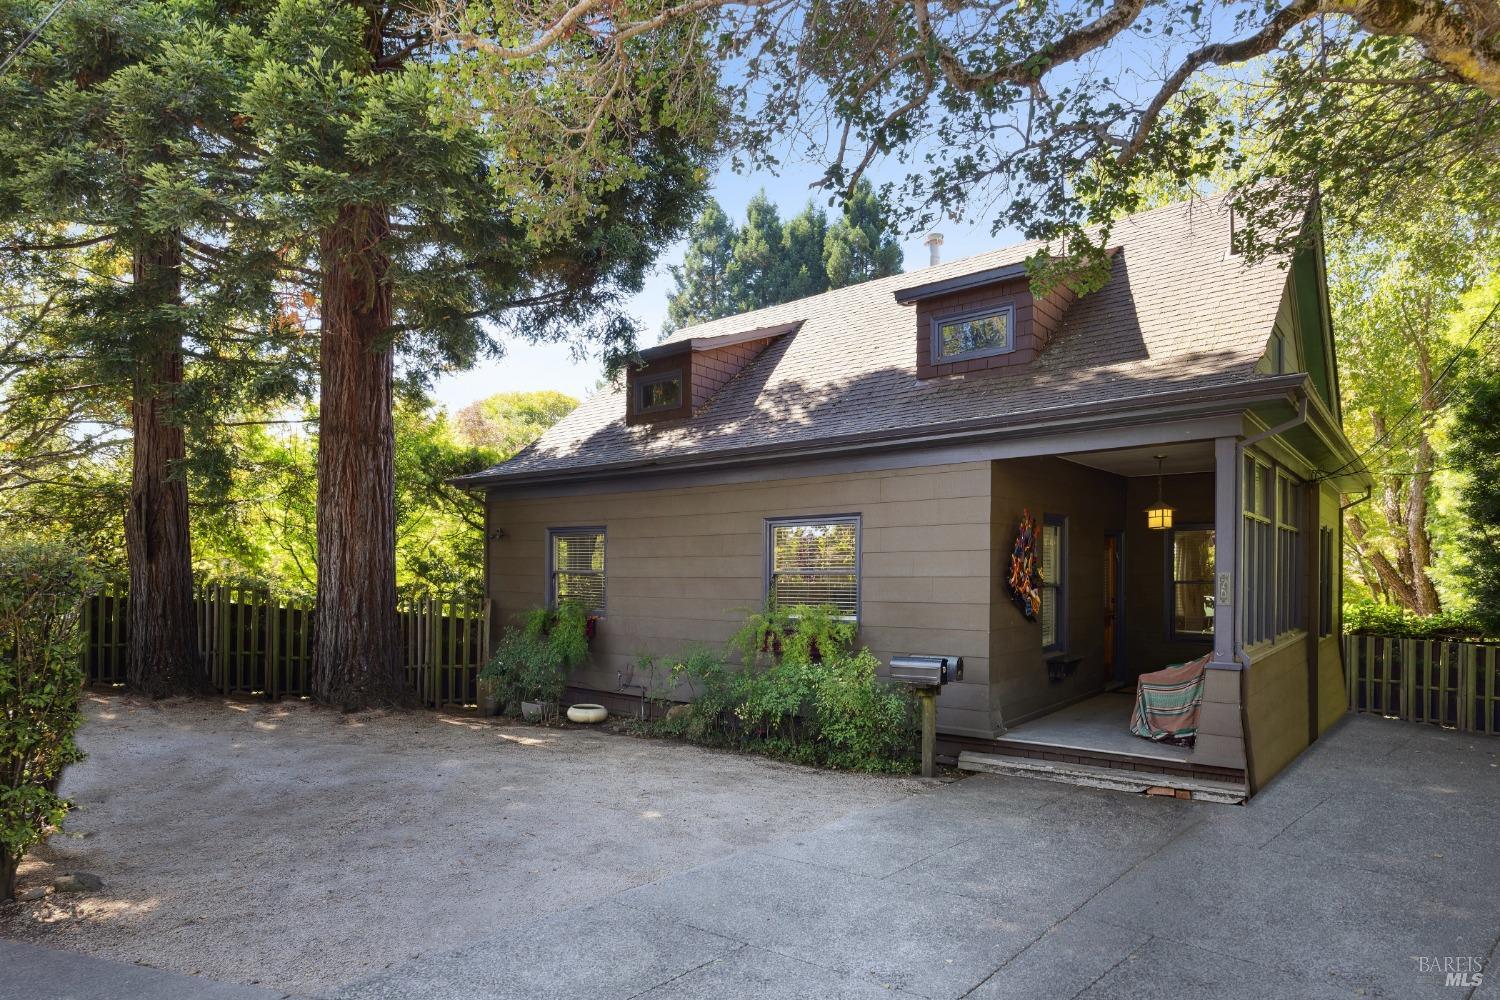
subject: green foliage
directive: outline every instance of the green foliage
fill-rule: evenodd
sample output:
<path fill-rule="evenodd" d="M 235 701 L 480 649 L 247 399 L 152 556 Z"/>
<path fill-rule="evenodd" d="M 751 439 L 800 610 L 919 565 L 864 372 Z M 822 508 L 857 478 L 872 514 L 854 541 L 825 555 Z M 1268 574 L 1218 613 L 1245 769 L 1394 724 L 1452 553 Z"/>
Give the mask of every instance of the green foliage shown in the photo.
<path fill-rule="evenodd" d="M 1466 477 L 1460 494 L 1462 513 L 1467 522 L 1464 558 L 1459 569 L 1473 607 L 1473 616 L 1489 636 L 1500 636 L 1500 369 L 1492 363 L 1476 372 L 1469 380 L 1466 398 L 1455 419 L 1453 459 Z"/>
<path fill-rule="evenodd" d="M 566 394 L 550 390 L 500 393 L 472 403 L 459 410 L 454 417 L 454 433 L 460 442 L 474 448 L 485 448 L 497 453 L 502 461 L 509 458 L 539 437 L 546 430 L 578 407 L 578 400 Z"/>
<path fill-rule="evenodd" d="M 852 191 L 840 218 L 830 224 L 826 211 L 811 204 L 783 224 L 775 205 L 762 190 L 749 200 L 745 225 L 736 228 L 716 202 L 710 201 L 691 228 L 683 266 L 671 269 L 677 287 L 667 303 L 669 329 L 785 302 L 900 272 L 903 254 L 885 202 L 866 181 Z"/>
<path fill-rule="evenodd" d="M 64 767 L 83 758 L 72 737 L 82 720 L 77 703 L 83 678 L 79 657 L 79 618 L 82 602 L 92 583 L 82 559 L 61 545 L 17 540 L 0 543 L 0 901 L 12 898 L 16 869 L 22 857 L 62 823 L 70 804 L 55 793 Z"/>
<path fill-rule="evenodd" d="M 735 668 L 703 646 L 691 647 L 680 656 L 663 661 L 644 656 L 638 665 L 645 674 L 664 674 L 669 687 L 686 687 L 691 700 L 645 727 L 652 734 L 681 738 L 707 745 L 766 754 L 799 762 L 850 770 L 907 773 L 914 769 L 917 734 L 915 703 L 909 692 L 878 680 L 878 662 L 868 649 L 852 650 L 855 626 L 836 617 L 836 609 L 800 606 L 781 612 L 768 611 L 751 615 L 729 644 L 745 666 Z"/>
<path fill-rule="evenodd" d="M 562 697 L 569 672 L 584 664 L 589 656 L 589 614 L 577 602 L 563 602 L 554 610 L 536 608 L 527 613 L 523 620 L 506 628 L 491 658 L 479 675 L 481 680 L 498 684 L 501 705 L 512 706 L 522 701 L 558 704 Z"/>
<path fill-rule="evenodd" d="M 1500 631 L 1493 622 L 1472 611 L 1447 611 L 1432 615 L 1421 615 L 1396 606 L 1369 601 L 1344 604 L 1343 611 L 1344 631 L 1349 634 L 1385 636 L 1403 638 L 1472 640 L 1500 636 Z"/>
<path fill-rule="evenodd" d="M 841 616 L 836 608 L 829 606 L 796 605 L 780 608 L 768 603 L 762 610 L 749 614 L 741 626 L 728 640 L 728 647 L 744 664 L 755 666 L 784 661 L 815 663 L 845 655 L 850 651 L 857 631 L 856 625 Z"/>

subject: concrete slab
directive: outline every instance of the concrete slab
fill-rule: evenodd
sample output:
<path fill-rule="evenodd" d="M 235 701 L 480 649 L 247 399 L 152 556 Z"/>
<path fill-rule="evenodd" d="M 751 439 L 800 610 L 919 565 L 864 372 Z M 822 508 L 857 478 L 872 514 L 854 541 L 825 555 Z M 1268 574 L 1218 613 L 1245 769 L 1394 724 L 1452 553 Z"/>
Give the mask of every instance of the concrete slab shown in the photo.
<path fill-rule="evenodd" d="M 383 974 L 343 988 L 332 995 L 340 1000 L 625 1000 L 672 981 L 742 947 L 738 941 L 690 926 L 664 916 L 636 911 L 608 901 L 598 905 L 553 916 L 524 927 L 495 932 L 455 954 L 403 964 Z"/>
<path fill-rule="evenodd" d="M 995 780 L 985 777 L 960 782 L 935 795 L 928 795 L 891 806 L 863 811 L 815 830 L 782 839 L 763 847 L 760 852 L 789 860 L 880 878 L 889 876 L 954 848 L 963 841 L 993 832 L 996 817 L 1009 817 L 1016 821 L 1049 811 L 1052 805 L 1072 793 L 1073 789 L 1049 783 Z"/>
<path fill-rule="evenodd" d="M 1193 749 L 1155 742 L 1132 734 L 1129 729 L 1135 702 L 1135 691 L 1103 693 L 1080 701 L 1034 720 L 1009 728 L 1003 735 L 1005 742 L 1110 753 L 1151 761 L 1178 762 L 1192 760 Z"/>
<path fill-rule="evenodd" d="M 867 980 L 832 972 L 815 965 L 751 946 L 745 946 L 641 995 L 640 1000 L 833 1000 L 902 1000 L 916 995 L 875 984 Z"/>
<path fill-rule="evenodd" d="M 1161 1000 L 1165 997 L 1180 997 L 1207 1000 L 1348 1000 L 1369 995 L 1356 988 L 1330 980 L 1311 979 L 1288 971 L 1253 964 L 1188 945 L 1152 938 L 1077 995 L 1077 1000 Z"/>
<path fill-rule="evenodd" d="M 164 922 L 150 892 L 172 905 L 172 872 L 216 845 L 177 838 L 158 851 L 104 851 L 109 825 L 80 843 L 106 861 L 122 855 L 138 865 L 129 908 L 22 927 L 148 959 L 167 954 L 180 970 L 200 968 L 209 948 L 234 949 L 244 978 L 273 978 L 286 989 L 353 1000 L 804 998 L 896 997 L 1053 1000 L 1148 998 L 1319 1000 L 1342 996 L 1500 999 L 1500 855 L 1490 849 L 1500 820 L 1500 741 L 1374 718 L 1343 722 L 1246 806 L 1224 806 L 1126 795 L 987 774 L 893 793 L 873 778 L 861 806 L 832 808 L 819 794 L 851 790 L 825 774 L 738 758 L 587 734 L 583 755 L 515 760 L 510 749 L 478 771 L 455 740 L 443 767 L 475 776 L 450 790 L 455 802 L 491 801 L 503 789 L 507 807 L 466 825 L 434 824 L 421 844 L 381 840 L 391 795 L 414 795 L 411 783 L 369 785 L 367 841 L 312 883 L 281 876 L 287 909 L 242 900 L 241 868 L 203 863 L 193 890 L 222 895 L 234 918 Z M 270 1000 L 278 994 L 0 941 L 0 1000 Z M 639 789 L 623 803 L 601 802 L 587 823 L 558 817 L 557 776 L 593 783 L 601 768 L 616 774 L 611 788 Z M 279 782 L 327 786 L 326 770 L 298 771 L 305 759 L 338 760 L 346 745 L 323 737 L 287 757 Z M 217 758 L 177 760 L 180 783 L 192 789 L 217 780 Z M 313 990 L 300 987 L 351 966 L 326 952 L 336 944 L 365 953 L 358 969 Z M 1464 960 L 1472 976 L 1459 988 L 1417 958 Z M 381 881 L 381 866 L 420 846 L 427 854 L 397 882 Z M 463 833 L 460 865 L 445 868 L 427 855 Z M 150 768 L 119 768 L 107 793 L 134 803 L 129 777 Z M 392 937 L 394 907 L 411 923 L 419 915 L 420 934 Z M 272 871 L 284 852 L 280 841 L 249 859 Z M 781 811 L 751 816 L 770 784 Z M 32 911 L 12 906 L 0 915 L 1 932 Z M 306 915 L 320 920 L 320 934 L 305 933 Z M 311 724 L 279 737 L 302 740 Z"/>
<path fill-rule="evenodd" d="M 279 1000 L 290 995 L 282 992 L 185 976 L 132 964 L 99 959 L 70 952 L 0 939 L 0 1000 Z"/>
<path fill-rule="evenodd" d="M 1009 909 L 1027 911 L 1058 920 L 1195 822 L 1203 807 L 1171 799 L 1131 796 L 1088 789 L 1078 789 L 1031 815 L 995 815 L 984 833 L 915 864 L 892 876 L 894 880 L 916 885 L 940 886 L 951 892 L 992 900 Z"/>
<path fill-rule="evenodd" d="M 969 995 L 968 1000 L 1072 1000 L 1150 940 L 1146 933 L 1097 922 L 1081 916 L 1074 916 L 1055 926 L 998 969 Z"/>
<path fill-rule="evenodd" d="M 766 856 L 742 855 L 626 892 L 618 897 L 623 904 L 661 918 L 675 918 L 694 926 L 739 938 L 756 946 L 849 975 L 862 975 L 879 984 L 933 998 L 955 998 L 964 994 L 1042 933 L 1050 922 L 1038 914 L 946 892 L 930 886 L 915 886 L 864 877 Z"/>
<path fill-rule="evenodd" d="M 1318 981 L 1330 977 L 1348 986 L 1412 999 L 1423 995 L 1411 956 L 1485 954 L 1500 924 L 1500 903 L 1488 890 L 1494 879 L 1477 879 L 1472 893 L 1461 893 L 1449 887 L 1265 850 L 1224 851 L 1221 844 L 1195 842 L 1190 835 L 1172 844 L 1109 887 L 1081 909 L 1082 915 L 1265 967 L 1283 969 Z"/>

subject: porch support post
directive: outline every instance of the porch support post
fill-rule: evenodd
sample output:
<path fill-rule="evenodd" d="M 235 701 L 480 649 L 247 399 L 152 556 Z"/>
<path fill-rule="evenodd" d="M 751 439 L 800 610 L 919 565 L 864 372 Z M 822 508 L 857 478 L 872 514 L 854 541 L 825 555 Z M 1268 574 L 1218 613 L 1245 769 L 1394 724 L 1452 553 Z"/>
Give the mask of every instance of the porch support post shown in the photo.
<path fill-rule="evenodd" d="M 1239 669 L 1240 664 L 1236 655 L 1239 614 L 1238 603 L 1241 592 L 1237 563 L 1240 517 L 1239 451 L 1235 437 L 1215 438 L 1215 602 L 1213 667 L 1220 669 Z"/>

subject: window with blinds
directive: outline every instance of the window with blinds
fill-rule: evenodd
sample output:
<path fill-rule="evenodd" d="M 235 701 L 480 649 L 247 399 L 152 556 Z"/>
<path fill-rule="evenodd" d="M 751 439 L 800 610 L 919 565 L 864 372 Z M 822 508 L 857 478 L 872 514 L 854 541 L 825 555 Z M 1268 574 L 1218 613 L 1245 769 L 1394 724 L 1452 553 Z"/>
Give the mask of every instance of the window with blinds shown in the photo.
<path fill-rule="evenodd" d="M 768 567 L 770 600 L 777 608 L 798 605 L 831 606 L 848 619 L 856 619 L 859 611 L 859 520 L 857 516 L 768 521 Z"/>
<path fill-rule="evenodd" d="M 575 601 L 594 614 L 603 614 L 606 604 L 605 557 L 605 532 L 603 528 L 552 528 L 550 535 L 550 602 L 553 607 L 564 601 Z"/>
<path fill-rule="evenodd" d="M 1062 650 L 1065 631 L 1067 582 L 1066 521 L 1061 515 L 1044 515 L 1041 537 L 1041 554 L 1042 598 L 1039 616 L 1043 651 Z"/>

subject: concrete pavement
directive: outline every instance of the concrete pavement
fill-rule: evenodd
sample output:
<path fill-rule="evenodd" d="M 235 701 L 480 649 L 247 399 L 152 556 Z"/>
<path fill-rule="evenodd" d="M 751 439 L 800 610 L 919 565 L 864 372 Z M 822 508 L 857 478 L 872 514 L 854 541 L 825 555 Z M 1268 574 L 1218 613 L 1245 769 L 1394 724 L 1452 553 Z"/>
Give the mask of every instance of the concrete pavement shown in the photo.
<path fill-rule="evenodd" d="M 449 954 L 393 963 L 383 973 L 333 991 L 338 1000 L 636 1000 L 899 997 L 1052 1000 L 1154 998 L 1306 1000 L 1341 997 L 1500 999 L 1500 851 L 1500 740 L 1363 717 L 1347 719 L 1247 806 L 1221 806 L 1142 797 L 998 776 L 978 776 L 650 881 L 510 930 L 488 933 Z M 277 994 L 213 984 L 30 947 L 2 945 L 0 1000 L 193 997 L 265 1000 Z M 1469 971 L 1466 979 L 1450 983 L 1439 961 L 1453 960 Z M 1487 965 L 1482 986 L 1471 974 Z"/>

